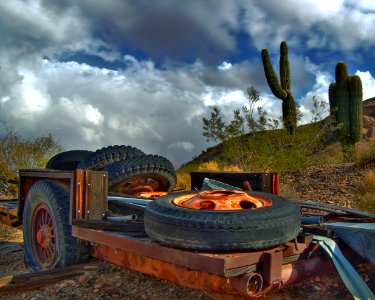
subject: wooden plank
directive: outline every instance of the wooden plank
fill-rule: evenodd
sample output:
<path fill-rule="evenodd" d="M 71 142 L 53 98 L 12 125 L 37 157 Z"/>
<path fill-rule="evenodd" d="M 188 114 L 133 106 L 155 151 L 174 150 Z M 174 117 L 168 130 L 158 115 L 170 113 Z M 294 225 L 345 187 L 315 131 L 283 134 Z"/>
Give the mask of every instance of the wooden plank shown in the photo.
<path fill-rule="evenodd" d="M 18 275 L 2 277 L 0 279 L 0 296 L 11 292 L 22 292 L 39 288 L 58 282 L 63 280 L 80 276 L 87 272 L 92 271 L 97 269 L 97 265 L 77 265 L 73 266 L 49 270 L 36 273 L 30 273 Z"/>
<path fill-rule="evenodd" d="M 96 171 L 86 170 L 86 188 L 85 201 L 87 205 L 86 214 L 86 220 L 102 220 L 105 215 L 108 208 L 107 196 L 108 186 L 107 173 Z"/>
<path fill-rule="evenodd" d="M 8 214 L 13 216 L 17 217 L 18 213 L 17 208 L 17 201 L 0 201 L 0 213 Z"/>

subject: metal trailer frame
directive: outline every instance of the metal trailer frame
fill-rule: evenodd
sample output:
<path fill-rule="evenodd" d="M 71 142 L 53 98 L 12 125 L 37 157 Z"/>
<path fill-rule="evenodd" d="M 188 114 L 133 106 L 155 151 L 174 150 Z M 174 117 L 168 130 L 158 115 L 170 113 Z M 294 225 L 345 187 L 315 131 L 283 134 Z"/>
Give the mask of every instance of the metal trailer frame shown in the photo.
<path fill-rule="evenodd" d="M 258 296 L 274 290 L 279 290 L 283 285 L 292 284 L 312 276 L 328 272 L 334 269 L 333 265 L 329 259 L 317 245 L 313 243 L 311 234 L 301 234 L 294 240 L 273 248 L 260 251 L 252 251 L 236 253 L 207 253 L 177 249 L 164 246 L 152 240 L 145 234 L 143 224 L 136 222 L 120 223 L 110 222 L 104 219 L 108 208 L 108 177 L 106 172 L 86 170 L 63 171 L 43 170 L 20 170 L 19 177 L 19 192 L 17 218 L 21 223 L 24 204 L 30 187 L 38 180 L 55 180 L 65 184 L 70 191 L 70 217 L 69 221 L 72 226 L 72 236 L 85 241 L 90 245 L 90 256 L 133 270 L 175 283 L 186 287 L 213 292 L 236 294 L 252 297 Z M 273 193 L 278 193 L 278 174 L 273 173 L 268 176 Z M 16 212 L 14 208 L 11 212 L 13 224 Z M 358 256 L 347 247 L 348 253 L 352 256 Z M 253 178 L 268 178 L 264 174 Z M 246 178 L 253 176 L 249 172 Z"/>

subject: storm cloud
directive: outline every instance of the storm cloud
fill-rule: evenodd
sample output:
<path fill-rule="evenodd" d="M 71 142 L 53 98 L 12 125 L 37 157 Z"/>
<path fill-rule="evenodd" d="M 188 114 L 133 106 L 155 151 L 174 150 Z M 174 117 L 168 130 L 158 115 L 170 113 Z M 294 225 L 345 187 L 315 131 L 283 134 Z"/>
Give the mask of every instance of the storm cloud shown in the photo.
<path fill-rule="evenodd" d="M 146 152 L 165 156 L 177 164 L 188 161 L 208 146 L 202 134 L 202 116 L 208 116 L 213 106 L 221 107 L 226 119 L 230 118 L 233 110 L 247 104 L 246 87 L 254 86 L 262 93 L 263 99 L 259 104 L 273 117 L 278 118 L 282 103 L 271 94 L 265 79 L 260 54 L 261 48 L 268 48 L 277 71 L 280 40 L 288 41 L 293 92 L 305 115 L 304 122 L 311 120 L 311 98 L 314 94 L 327 102 L 328 85 L 334 80 L 334 67 L 338 60 L 345 60 L 351 73 L 362 77 L 365 98 L 375 96 L 374 72 L 375 22 L 375 5 L 370 1 L 303 1 L 286 0 L 281 7 L 280 1 L 189 1 L 185 3 L 169 0 L 153 2 L 147 1 L 67 1 L 15 0 L 0 2 L 0 109 L 0 135 L 13 129 L 26 138 L 51 133 L 65 149 L 86 149 L 93 150 L 112 144 L 123 144 L 135 146 Z"/>

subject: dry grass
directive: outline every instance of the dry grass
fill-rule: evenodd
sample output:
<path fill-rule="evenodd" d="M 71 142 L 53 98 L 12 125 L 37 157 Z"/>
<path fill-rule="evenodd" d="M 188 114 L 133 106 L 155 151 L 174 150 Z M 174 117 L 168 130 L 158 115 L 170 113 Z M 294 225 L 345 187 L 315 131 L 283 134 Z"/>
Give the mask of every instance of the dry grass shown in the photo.
<path fill-rule="evenodd" d="M 209 162 L 202 163 L 198 166 L 198 170 L 201 171 L 209 170 L 212 171 L 219 171 L 220 168 L 219 167 L 218 163 L 215 161 L 207 161 Z"/>
<path fill-rule="evenodd" d="M 178 171 L 176 175 L 177 175 L 177 183 L 175 187 L 175 190 L 187 191 L 191 189 L 190 174 L 182 171 Z"/>
<path fill-rule="evenodd" d="M 368 141 L 370 142 L 364 141 L 362 141 L 357 144 L 356 155 L 358 160 L 361 161 L 368 161 L 372 162 L 375 161 L 375 141 Z"/>
<path fill-rule="evenodd" d="M 226 166 L 222 169 L 225 171 L 234 172 L 240 172 L 244 171 L 238 166 L 232 165 L 228 166 Z"/>
<path fill-rule="evenodd" d="M 191 186 L 190 177 L 190 172 L 195 171 L 222 171 L 239 172 L 243 171 L 237 166 L 233 166 L 233 165 L 221 167 L 216 161 L 207 161 L 209 162 L 201 163 L 201 164 L 187 170 L 181 169 L 177 171 L 177 184 L 175 188 L 175 190 L 190 190 Z"/>
<path fill-rule="evenodd" d="M 363 177 L 358 180 L 357 184 L 357 188 L 355 191 L 355 200 L 359 209 L 371 213 L 375 213 L 375 171 L 369 171 L 365 173 Z"/>

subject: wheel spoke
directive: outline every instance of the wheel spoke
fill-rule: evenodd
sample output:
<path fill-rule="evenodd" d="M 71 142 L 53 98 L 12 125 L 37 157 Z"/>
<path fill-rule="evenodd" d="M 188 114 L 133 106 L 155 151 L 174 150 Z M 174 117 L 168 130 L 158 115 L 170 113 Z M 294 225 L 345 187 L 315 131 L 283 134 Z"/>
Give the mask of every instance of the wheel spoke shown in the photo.
<path fill-rule="evenodd" d="M 48 258 L 51 259 L 53 256 L 53 250 L 51 246 L 53 245 L 49 244 L 46 249 L 47 249 L 48 254 Z"/>
<path fill-rule="evenodd" d="M 47 256 L 46 249 L 43 247 L 39 247 L 40 252 L 39 250 L 39 252 L 42 259 L 43 259 L 44 261 Z"/>

